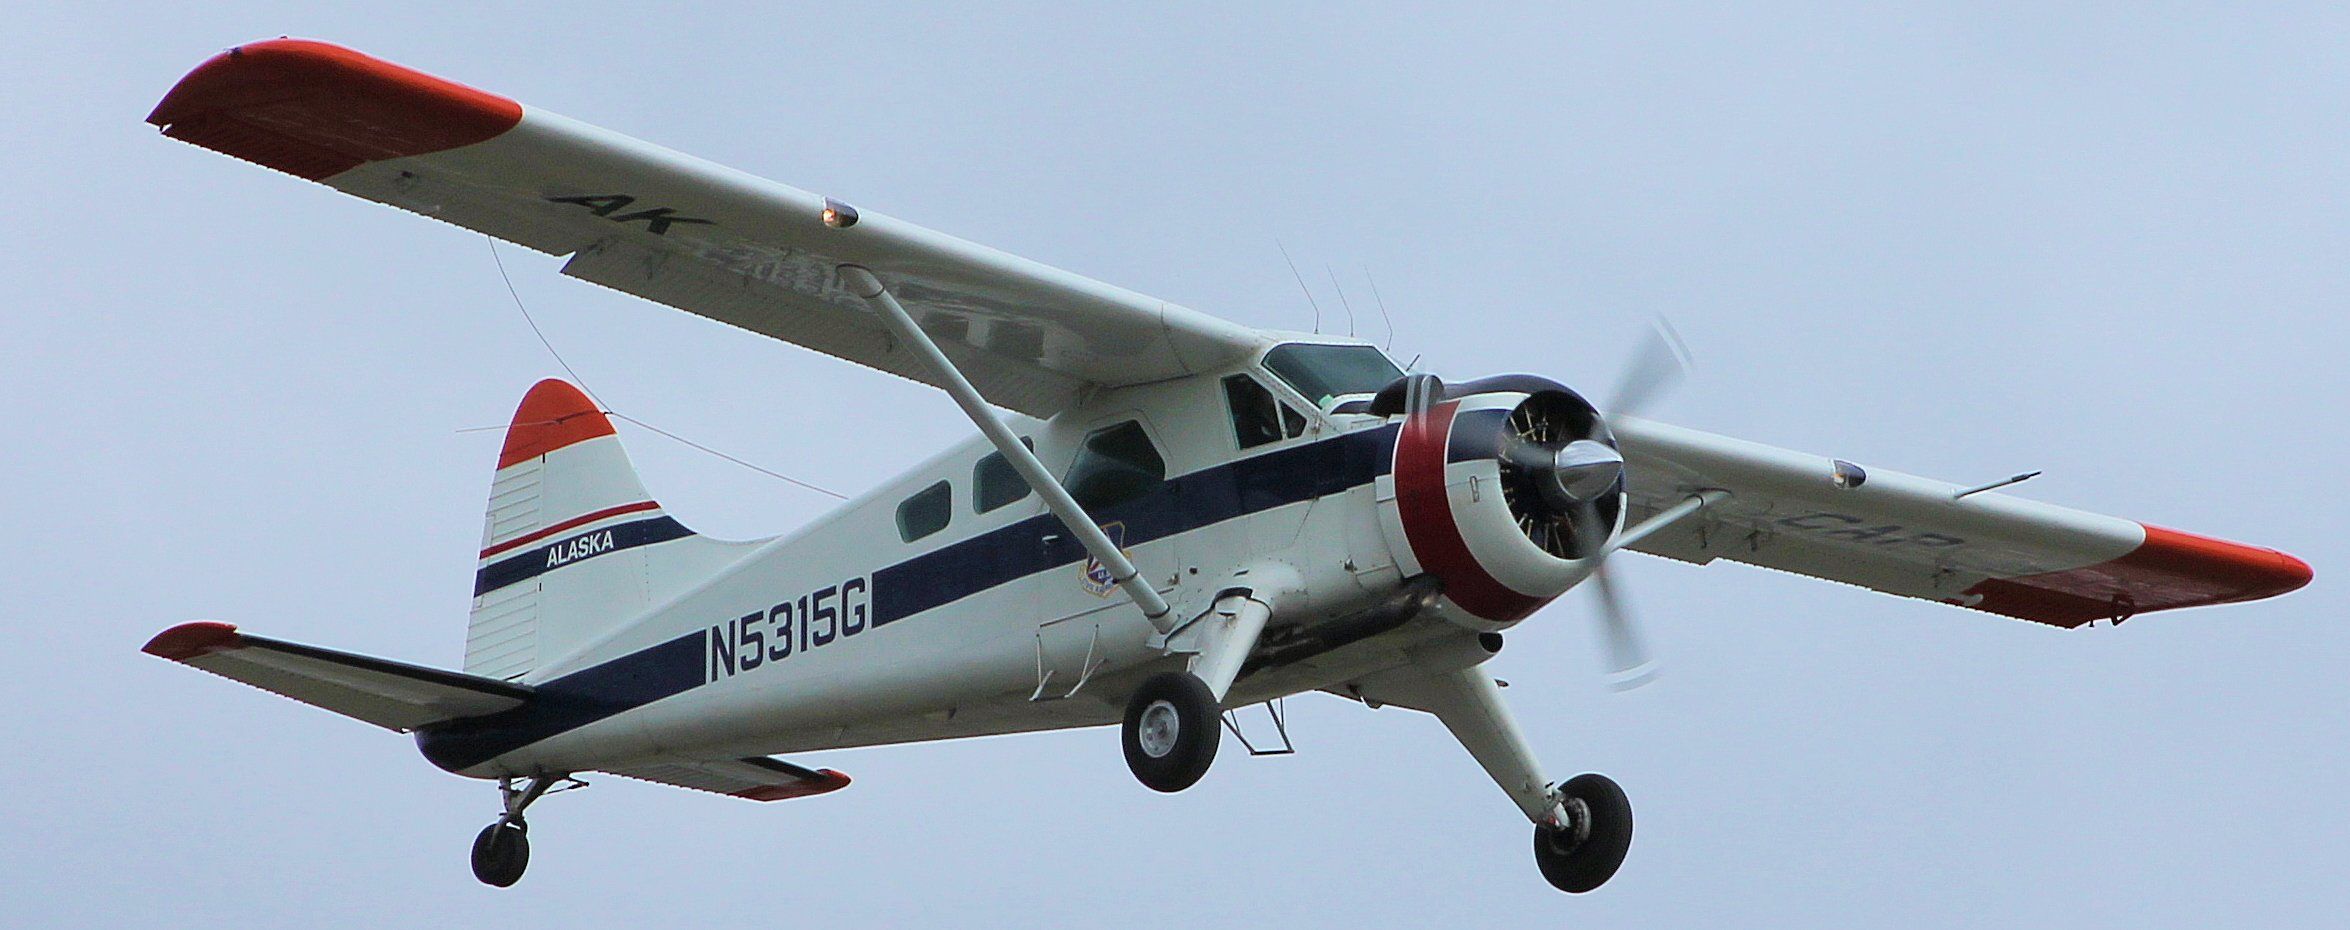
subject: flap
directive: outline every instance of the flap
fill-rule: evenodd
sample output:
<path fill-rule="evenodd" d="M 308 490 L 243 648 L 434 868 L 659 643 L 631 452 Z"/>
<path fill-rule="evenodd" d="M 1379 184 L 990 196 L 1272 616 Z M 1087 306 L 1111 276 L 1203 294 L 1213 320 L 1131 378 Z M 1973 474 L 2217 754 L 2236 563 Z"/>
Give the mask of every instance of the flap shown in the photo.
<path fill-rule="evenodd" d="M 1163 380 L 1225 364 L 1258 346 L 1254 331 L 1206 315 L 870 212 L 834 211 L 827 199 L 329 44 L 281 38 L 242 46 L 204 63 L 175 86 L 149 117 L 166 135 L 571 260 L 565 273 L 861 364 L 935 384 L 911 349 L 897 346 L 863 300 L 841 287 L 836 268 L 850 262 L 873 270 L 992 403 L 1044 418 L 1069 405 L 1086 385 L 1118 386 Z"/>
<path fill-rule="evenodd" d="M 2150 611 L 2259 599 L 2295 590 L 2312 579 L 2309 566 L 2287 554 L 1990 492 L 1959 496 L 1962 486 L 1629 417 L 1610 420 L 1627 462 L 1634 522 L 1704 489 L 1727 489 L 1732 495 L 1700 515 L 1641 540 L 1633 549 L 1701 564 L 1721 558 L 2070 628 L 2100 619 L 2119 620 Z"/>
<path fill-rule="evenodd" d="M 851 782 L 847 775 L 829 769 L 813 770 L 773 757 L 703 760 L 663 757 L 600 770 L 618 776 L 761 801 L 773 801 L 831 792 L 847 786 Z"/>
<path fill-rule="evenodd" d="M 498 680 L 244 634 L 229 624 L 197 621 L 173 627 L 152 638 L 143 651 L 389 729 L 407 731 L 432 724 L 501 712 L 520 706 L 534 693 L 530 687 Z"/>

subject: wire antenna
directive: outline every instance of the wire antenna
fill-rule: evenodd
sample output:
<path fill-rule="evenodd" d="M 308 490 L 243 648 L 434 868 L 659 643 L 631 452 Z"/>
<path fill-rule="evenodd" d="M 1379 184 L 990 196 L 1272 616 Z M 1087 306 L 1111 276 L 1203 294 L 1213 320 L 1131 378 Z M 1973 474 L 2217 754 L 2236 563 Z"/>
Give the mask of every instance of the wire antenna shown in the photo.
<path fill-rule="evenodd" d="M 602 413 L 620 419 L 697 450 L 802 488 L 844 501 L 848 499 L 846 495 L 766 468 L 706 446 L 610 408 L 588 387 L 586 382 L 551 343 L 520 297 L 503 262 L 495 239 L 485 236 L 498 271 L 514 304 L 542 345 L 572 380 L 597 406 Z M 470 432 L 504 427 L 461 429 L 459 432 Z"/>
<path fill-rule="evenodd" d="M 608 414 L 692 448 L 802 488 L 844 501 L 848 500 L 847 496 L 824 487 L 785 475 L 701 444 L 617 411 L 605 410 Z"/>
<path fill-rule="evenodd" d="M 543 346 L 572 380 L 600 408 L 605 406 L 603 402 L 556 349 L 527 309 L 512 281 L 498 249 L 496 239 L 485 235 L 485 240 L 507 291 L 531 330 Z"/>
<path fill-rule="evenodd" d="M 1345 296 L 1336 276 L 1330 265 L 1326 263 L 1325 267 L 1326 273 L 1332 282 L 1345 311 L 1347 319 L 1347 335 L 1351 338 L 1356 336 L 1355 317 L 1351 309 L 1351 304 Z"/>
<path fill-rule="evenodd" d="M 1386 332 L 1386 341 L 1382 347 L 1383 351 L 1391 351 L 1394 337 L 1394 331 L 1391 319 L 1378 288 L 1367 267 L 1363 266 L 1362 271 L 1373 293 L 1382 317 L 1383 325 Z"/>
<path fill-rule="evenodd" d="M 1314 317 L 1313 332 L 1318 334 L 1321 318 L 1318 303 L 1313 297 L 1309 288 L 1283 245 L 1276 239 L 1276 247 L 1281 253 L 1313 309 Z"/>

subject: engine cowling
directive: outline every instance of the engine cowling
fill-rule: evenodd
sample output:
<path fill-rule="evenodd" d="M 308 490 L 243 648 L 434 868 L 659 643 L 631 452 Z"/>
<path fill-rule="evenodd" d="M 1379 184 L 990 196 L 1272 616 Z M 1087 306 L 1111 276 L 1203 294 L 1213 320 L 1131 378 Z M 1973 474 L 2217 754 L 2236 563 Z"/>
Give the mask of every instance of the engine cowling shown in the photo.
<path fill-rule="evenodd" d="M 1440 613 L 1453 622 L 1478 631 L 1498 631 L 1514 625 L 1591 574 L 1597 556 L 1621 528 L 1624 511 L 1623 463 L 1602 417 L 1588 401 L 1558 382 L 1532 375 L 1507 375 L 1447 386 L 1429 375 L 1414 375 L 1392 385 L 1371 401 L 1367 411 L 1399 422 L 1390 473 L 1381 479 L 1381 515 L 1388 545 L 1408 575 L 1425 572 L 1441 581 Z"/>

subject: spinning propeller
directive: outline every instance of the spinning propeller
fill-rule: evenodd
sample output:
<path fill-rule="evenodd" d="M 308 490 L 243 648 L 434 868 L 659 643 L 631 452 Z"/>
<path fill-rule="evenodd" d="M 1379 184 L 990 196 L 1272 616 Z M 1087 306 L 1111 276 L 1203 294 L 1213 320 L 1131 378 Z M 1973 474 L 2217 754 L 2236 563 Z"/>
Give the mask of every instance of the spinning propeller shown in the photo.
<path fill-rule="evenodd" d="M 1611 687 L 1624 691 L 1651 681 L 1657 672 L 1624 598 L 1606 567 L 1622 515 L 1625 463 L 1605 419 L 1610 415 L 1641 413 L 1686 378 L 1687 351 L 1669 325 L 1660 320 L 1633 356 L 1612 395 L 1613 403 L 1607 414 L 1598 414 L 1578 399 L 1559 392 L 1536 394 L 1511 412 L 1499 457 L 1504 499 L 1524 535 L 1556 558 L 1592 560 L 1590 577 L 1599 599 L 1598 621 Z M 1426 412 L 1443 390 L 1432 376 L 1415 376 L 1406 386 L 1406 407 L 1414 417 Z"/>
<path fill-rule="evenodd" d="M 1625 597 L 1604 563 L 1617 547 L 1602 542 L 1590 579 L 1599 600 L 1598 615 L 1611 688 L 1627 691 L 1652 681 L 1659 671 L 1655 660 L 1647 649 Z M 1690 358 L 1685 346 L 1666 321 L 1659 318 L 1632 358 L 1611 395 L 1610 415 L 1637 415 L 1647 411 L 1686 378 Z M 1621 489 L 1622 461 L 1611 444 L 1606 450 L 1613 456 L 1616 479 L 1610 490 Z"/>

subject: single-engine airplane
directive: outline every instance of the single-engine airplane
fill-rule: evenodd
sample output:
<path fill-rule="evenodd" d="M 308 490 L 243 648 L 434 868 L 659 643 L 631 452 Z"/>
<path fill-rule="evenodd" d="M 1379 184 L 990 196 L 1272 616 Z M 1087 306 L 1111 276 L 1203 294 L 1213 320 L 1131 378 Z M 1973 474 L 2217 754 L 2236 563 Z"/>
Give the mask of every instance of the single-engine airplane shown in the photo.
<path fill-rule="evenodd" d="M 1538 870 L 1559 890 L 1589 892 L 1615 874 L 1632 840 L 1632 812 L 1620 787 L 1597 773 L 1553 781 L 1481 665 L 1503 647 L 1503 634 L 1581 582 L 1595 585 L 1611 668 L 1636 679 L 1647 655 L 1608 588 L 1605 559 L 1624 549 L 1700 564 L 1726 559 L 2066 628 L 2154 611 L 2268 598 L 2306 585 L 2311 568 L 2281 553 L 1631 417 L 1637 396 L 1601 409 L 1561 383 L 1525 373 L 1450 382 L 1404 369 L 1361 339 L 1255 330 L 717 165 L 330 44 L 281 38 L 232 48 L 188 73 L 147 117 L 165 135 L 549 254 L 572 276 L 943 389 L 980 432 L 793 533 L 745 542 L 696 535 L 642 488 L 605 413 L 570 383 L 542 381 L 518 405 L 491 483 L 461 672 L 248 635 L 222 622 L 185 623 L 156 635 L 144 651 L 412 736 L 434 766 L 499 783 L 504 812 L 476 838 L 471 863 L 480 881 L 511 886 L 528 863 L 525 808 L 581 773 L 600 772 L 768 802 L 837 791 L 849 777 L 774 757 L 861 746 L 1116 724 L 1134 777 L 1163 793 L 1192 786 L 1216 758 L 1225 710 L 1312 691 L 1434 714 L 1531 823 Z"/>

